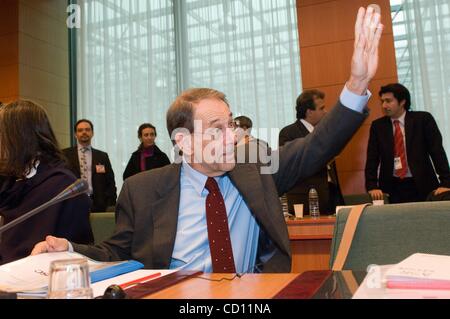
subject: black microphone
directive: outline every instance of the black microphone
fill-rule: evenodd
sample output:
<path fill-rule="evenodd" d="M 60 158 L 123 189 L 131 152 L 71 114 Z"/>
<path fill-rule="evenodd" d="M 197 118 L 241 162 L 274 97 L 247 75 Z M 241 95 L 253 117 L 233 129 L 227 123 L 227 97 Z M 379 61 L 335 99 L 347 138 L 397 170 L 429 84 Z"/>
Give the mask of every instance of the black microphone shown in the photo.
<path fill-rule="evenodd" d="M 3 218 L 4 217 L 0 216 L 0 235 L 7 230 L 11 228 L 33 216 L 49 207 L 58 203 L 66 200 L 80 195 L 88 191 L 88 184 L 85 180 L 79 179 L 65 189 L 53 198 L 47 202 L 37 207 L 16 219 L 5 225 L 3 225 Z"/>
<path fill-rule="evenodd" d="M 113 285 L 108 286 L 102 296 L 96 297 L 96 299 L 131 299 L 123 289 L 118 285 L 113 284 Z"/>

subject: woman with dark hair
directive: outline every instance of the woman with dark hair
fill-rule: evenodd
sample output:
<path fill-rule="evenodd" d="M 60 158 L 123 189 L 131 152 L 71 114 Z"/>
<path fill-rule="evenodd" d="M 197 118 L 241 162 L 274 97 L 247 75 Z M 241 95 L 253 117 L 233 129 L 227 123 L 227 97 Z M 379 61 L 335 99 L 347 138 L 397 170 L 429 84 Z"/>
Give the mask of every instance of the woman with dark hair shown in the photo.
<path fill-rule="evenodd" d="M 123 174 L 123 180 L 140 172 L 157 168 L 170 164 L 170 162 L 166 154 L 159 149 L 155 144 L 155 140 L 157 135 L 155 127 L 148 123 L 143 123 L 138 130 L 138 137 L 141 143 L 136 151 L 132 155 Z"/>
<path fill-rule="evenodd" d="M 5 224 L 10 222 L 31 210 L 43 204 L 55 196 L 76 180 L 72 172 L 66 168 L 65 162 L 46 114 L 43 108 L 30 101 L 20 100 L 0 107 L 0 176 L 6 176 L 6 180 L 0 186 L 0 214 L 4 219 Z M 93 236 L 89 221 L 89 211 L 90 199 L 84 194 L 52 206 L 1 234 L 0 249 L 0 264 L 6 263 L 25 257 L 31 253 L 32 249 L 37 242 L 44 240 L 47 235 L 60 236 L 66 236 L 76 243 L 93 243 Z"/>

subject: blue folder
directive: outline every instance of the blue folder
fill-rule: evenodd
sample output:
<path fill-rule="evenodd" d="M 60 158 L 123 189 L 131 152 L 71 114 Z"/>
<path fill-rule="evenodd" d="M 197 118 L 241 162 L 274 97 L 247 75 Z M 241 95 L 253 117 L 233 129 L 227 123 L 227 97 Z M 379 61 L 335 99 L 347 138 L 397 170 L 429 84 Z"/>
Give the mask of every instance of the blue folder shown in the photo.
<path fill-rule="evenodd" d="M 111 278 L 127 273 L 143 268 L 145 266 L 140 262 L 133 260 L 128 261 L 124 262 L 118 264 L 94 271 L 90 273 L 91 283 L 94 283 Z"/>

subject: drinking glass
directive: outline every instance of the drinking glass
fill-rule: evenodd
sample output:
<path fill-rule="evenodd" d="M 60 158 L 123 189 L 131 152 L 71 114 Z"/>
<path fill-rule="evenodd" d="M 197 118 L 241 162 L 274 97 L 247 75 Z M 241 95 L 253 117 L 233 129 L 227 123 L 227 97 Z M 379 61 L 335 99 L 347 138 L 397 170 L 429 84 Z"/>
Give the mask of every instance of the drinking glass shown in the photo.
<path fill-rule="evenodd" d="M 89 269 L 87 259 L 82 258 L 78 259 L 54 260 L 50 265 L 50 271 L 48 293 L 48 299 L 93 299 L 93 292 L 90 286 L 90 280 Z"/>

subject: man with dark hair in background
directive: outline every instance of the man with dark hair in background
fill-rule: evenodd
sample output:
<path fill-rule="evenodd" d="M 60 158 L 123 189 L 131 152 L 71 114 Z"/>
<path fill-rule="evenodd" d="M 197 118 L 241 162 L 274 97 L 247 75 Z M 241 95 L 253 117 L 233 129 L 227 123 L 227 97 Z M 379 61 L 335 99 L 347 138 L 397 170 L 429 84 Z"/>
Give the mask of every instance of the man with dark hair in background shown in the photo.
<path fill-rule="evenodd" d="M 390 203 L 396 203 L 424 201 L 431 192 L 436 196 L 450 188 L 450 173 L 448 160 L 442 144 L 442 136 L 432 115 L 428 112 L 410 111 L 411 100 L 409 90 L 399 83 L 393 83 L 382 87 L 379 92 L 382 110 L 385 116 L 372 122 L 368 144 L 366 165 L 365 170 L 366 188 L 373 199 L 383 199 L 383 193 L 390 194 Z"/>
<path fill-rule="evenodd" d="M 74 126 L 74 131 L 77 141 L 77 145 L 63 150 L 63 153 L 67 159 L 71 169 L 76 176 L 87 181 L 89 185 L 89 195 L 92 201 L 91 211 L 95 212 L 114 211 L 114 207 L 116 203 L 116 188 L 113 169 L 107 153 L 93 148 L 91 145 L 91 141 L 94 135 L 94 128 L 92 122 L 86 119 L 80 119 Z"/>
<path fill-rule="evenodd" d="M 234 125 L 237 142 L 237 144 L 241 144 L 241 143 L 245 144 L 247 143 L 254 138 L 251 134 L 252 127 L 253 125 L 252 121 L 249 117 L 245 116 L 239 116 L 235 118 L 233 123 Z"/>
<path fill-rule="evenodd" d="M 343 204 L 343 200 L 339 184 L 335 161 L 333 160 L 315 174 L 307 179 L 299 180 L 291 190 L 286 193 L 288 204 L 288 210 L 292 213 L 294 204 L 300 203 L 304 205 L 304 211 L 309 214 L 308 196 L 309 190 L 314 187 L 317 191 L 319 196 L 319 204 L 320 212 L 324 214 L 333 214 L 337 205 Z M 281 130 L 279 136 L 279 146 L 282 146 L 288 142 L 298 138 L 304 137 L 312 132 L 326 114 L 324 98 L 325 94 L 319 90 L 314 89 L 310 90 L 306 90 L 297 98 L 296 105 L 296 113 L 297 121 Z"/>

